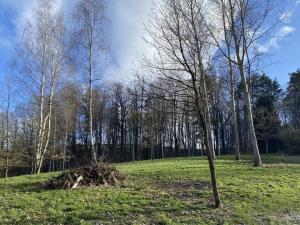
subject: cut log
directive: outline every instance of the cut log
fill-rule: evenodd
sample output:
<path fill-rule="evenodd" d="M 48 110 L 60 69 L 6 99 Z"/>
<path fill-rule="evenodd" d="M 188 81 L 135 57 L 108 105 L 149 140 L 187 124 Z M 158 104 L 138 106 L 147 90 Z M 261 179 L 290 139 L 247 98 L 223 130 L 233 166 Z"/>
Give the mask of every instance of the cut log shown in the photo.
<path fill-rule="evenodd" d="M 74 184 L 73 183 L 72 189 L 77 188 L 80 182 L 83 178 L 82 174 L 81 176 L 79 176 Z"/>

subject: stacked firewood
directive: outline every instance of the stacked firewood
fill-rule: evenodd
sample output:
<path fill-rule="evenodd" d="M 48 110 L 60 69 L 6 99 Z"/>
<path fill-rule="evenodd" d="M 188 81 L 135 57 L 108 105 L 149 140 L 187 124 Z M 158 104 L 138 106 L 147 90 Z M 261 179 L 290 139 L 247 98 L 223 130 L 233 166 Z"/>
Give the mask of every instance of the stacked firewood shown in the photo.
<path fill-rule="evenodd" d="M 82 186 L 99 186 L 116 185 L 125 179 L 125 176 L 119 172 L 116 168 L 105 164 L 100 164 L 90 167 L 83 167 L 67 171 L 56 177 L 50 179 L 46 185 L 47 188 L 54 189 L 73 189 Z"/>

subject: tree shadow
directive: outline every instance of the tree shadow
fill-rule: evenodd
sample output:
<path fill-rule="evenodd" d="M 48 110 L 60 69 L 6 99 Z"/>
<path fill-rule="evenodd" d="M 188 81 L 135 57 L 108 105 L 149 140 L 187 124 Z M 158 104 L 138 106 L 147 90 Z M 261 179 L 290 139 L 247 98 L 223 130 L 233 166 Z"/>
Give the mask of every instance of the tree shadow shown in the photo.
<path fill-rule="evenodd" d="M 45 183 L 40 181 L 33 182 L 31 181 L 25 181 L 23 182 L 9 183 L 3 182 L 5 183 L 0 183 L 0 189 L 3 190 L 7 189 L 11 191 L 24 192 L 34 192 L 39 193 L 47 190 L 45 188 Z"/>
<path fill-rule="evenodd" d="M 272 165 L 272 164 L 275 165 L 275 164 L 279 166 L 281 165 L 294 164 L 300 164 L 300 156 L 288 156 L 272 155 L 266 156 L 268 155 L 262 155 L 262 158 L 263 164 Z"/>

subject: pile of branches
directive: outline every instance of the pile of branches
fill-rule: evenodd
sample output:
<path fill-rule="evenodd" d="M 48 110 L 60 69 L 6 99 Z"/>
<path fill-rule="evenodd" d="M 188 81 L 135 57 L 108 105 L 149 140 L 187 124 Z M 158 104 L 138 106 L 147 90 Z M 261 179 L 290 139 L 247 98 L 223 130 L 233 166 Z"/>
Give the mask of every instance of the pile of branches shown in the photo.
<path fill-rule="evenodd" d="M 117 184 L 125 179 L 125 176 L 122 174 L 115 168 L 106 164 L 99 164 L 94 166 L 88 167 L 83 167 L 75 169 L 72 169 L 68 171 L 64 172 L 60 175 L 49 180 L 47 184 L 46 183 L 46 188 L 53 189 L 72 189 L 77 188 L 81 186 L 105 186 L 110 185 L 112 186 Z"/>

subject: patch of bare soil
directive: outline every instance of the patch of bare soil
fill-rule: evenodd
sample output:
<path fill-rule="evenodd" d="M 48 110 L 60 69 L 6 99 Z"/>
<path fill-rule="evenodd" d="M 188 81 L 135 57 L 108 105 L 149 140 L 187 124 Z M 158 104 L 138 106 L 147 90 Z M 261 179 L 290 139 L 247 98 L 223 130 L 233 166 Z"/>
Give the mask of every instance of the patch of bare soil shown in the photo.
<path fill-rule="evenodd" d="M 184 180 L 182 181 L 158 181 L 153 184 L 153 189 L 154 187 L 155 192 L 153 196 L 155 198 L 159 198 L 161 194 L 162 195 L 165 195 L 177 198 L 178 199 L 184 201 L 195 202 L 199 201 L 199 193 L 204 190 L 207 190 L 211 188 L 211 186 L 210 182 L 204 181 L 196 181 Z"/>
<path fill-rule="evenodd" d="M 287 213 L 289 214 L 285 214 L 283 217 L 283 218 L 287 223 L 288 224 L 295 225 L 299 225 L 300 223 L 300 213 Z"/>
<path fill-rule="evenodd" d="M 161 189 L 181 190 L 194 189 L 200 190 L 212 188 L 210 182 L 206 181 L 194 181 L 184 180 L 182 181 L 160 181 L 155 183 L 155 186 Z"/>
<path fill-rule="evenodd" d="M 270 218 L 273 220 L 271 221 L 276 221 L 276 224 L 293 225 L 299 225 L 300 223 L 300 213 L 298 212 L 289 212 L 282 214 L 274 215 L 267 217 L 264 220 L 268 221 L 268 218 Z M 270 224 L 266 222 L 265 224 Z"/>

